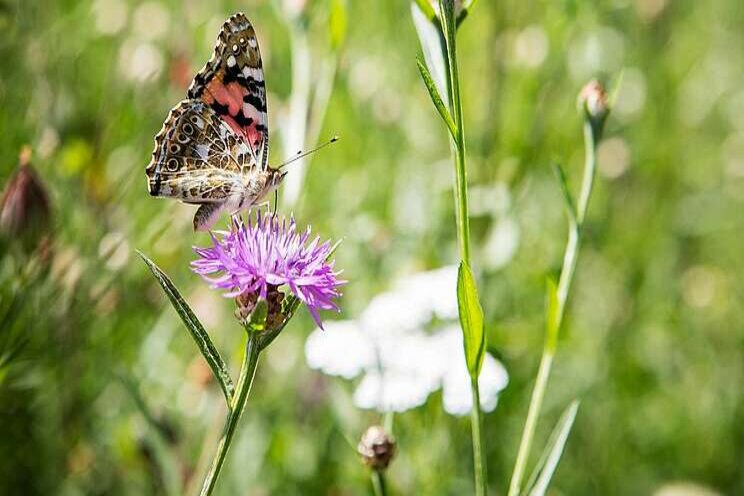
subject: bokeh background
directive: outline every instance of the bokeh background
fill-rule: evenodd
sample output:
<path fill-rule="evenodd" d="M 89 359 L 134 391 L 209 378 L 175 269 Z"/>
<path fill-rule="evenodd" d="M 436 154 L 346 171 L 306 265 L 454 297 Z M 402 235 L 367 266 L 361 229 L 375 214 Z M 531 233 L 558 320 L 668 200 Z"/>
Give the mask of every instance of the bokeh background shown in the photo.
<path fill-rule="evenodd" d="M 208 236 L 191 232 L 192 207 L 148 197 L 144 172 L 156 134 L 169 108 L 182 99 L 191 77 L 210 55 L 219 26 L 233 11 L 244 10 L 257 28 L 267 78 L 273 163 L 314 142 L 338 133 L 343 140 L 315 155 L 305 177 L 297 174 L 282 190 L 279 207 L 327 238 L 344 239 L 336 258 L 348 281 L 339 318 L 355 318 L 373 296 L 408 274 L 457 262 L 449 143 L 417 72 L 415 60 L 420 48 L 407 0 L 339 1 L 0 0 L 0 180 L 6 189 L 24 146 L 49 198 L 49 218 L 39 206 L 41 236 L 3 235 L 0 258 L 0 494 L 185 494 L 199 484 L 225 414 L 221 395 L 189 336 L 134 250 L 142 249 L 172 276 L 234 369 L 241 353 L 241 330 L 232 317 L 233 303 L 210 290 L 188 270 L 192 245 L 208 243 Z M 575 189 L 580 175 L 583 148 L 576 93 L 591 76 L 623 80 L 600 152 L 599 173 L 565 328 L 536 439 L 536 454 L 563 408 L 577 396 L 582 404 L 550 494 L 744 494 L 744 236 L 744 3 L 734 0 L 480 1 L 460 29 L 459 42 L 470 172 L 474 258 L 488 323 L 489 349 L 508 369 L 511 382 L 484 423 L 491 494 L 505 494 L 542 346 L 545 278 L 559 270 L 566 232 L 561 196 L 548 164 L 563 163 Z M 303 310 L 262 358 L 250 401 L 217 493 L 221 494 L 367 494 L 370 478 L 353 450 L 358 436 L 380 416 L 352 406 L 353 383 L 309 370 L 302 351 L 313 322 Z M 423 406 L 395 417 L 400 452 L 387 477 L 393 494 L 465 494 L 471 490 L 470 420 L 444 414 L 439 392 Z"/>

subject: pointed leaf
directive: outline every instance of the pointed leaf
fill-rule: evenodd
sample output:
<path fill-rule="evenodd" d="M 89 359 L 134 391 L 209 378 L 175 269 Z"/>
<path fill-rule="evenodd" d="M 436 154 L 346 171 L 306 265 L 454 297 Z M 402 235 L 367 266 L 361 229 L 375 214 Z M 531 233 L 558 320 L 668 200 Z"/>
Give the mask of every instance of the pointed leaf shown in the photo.
<path fill-rule="evenodd" d="M 411 12 L 415 27 L 421 46 L 425 64 L 431 75 L 439 94 L 444 101 L 446 106 L 449 106 L 449 97 L 446 82 L 446 71 L 445 42 L 441 28 L 435 12 L 431 6 L 431 15 L 423 11 L 420 5 L 416 3 L 411 3 Z M 427 0 L 421 0 L 421 4 L 428 4 Z"/>
<path fill-rule="evenodd" d="M 574 400 L 564 412 L 556 425 L 527 485 L 529 496 L 542 496 L 545 494 L 562 455 L 576 416 L 579 405 L 578 401 Z"/>
<path fill-rule="evenodd" d="M 163 271 L 150 259 L 138 250 L 137 252 L 146 264 L 168 297 L 171 303 L 190 333 L 221 387 L 229 406 L 234 392 L 234 386 L 226 365 L 208 334 L 175 286 Z"/>
<path fill-rule="evenodd" d="M 486 347 L 482 308 L 479 302 L 475 281 L 469 268 L 465 263 L 461 262 L 458 272 L 457 293 L 459 316 L 463 333 L 466 363 L 472 379 L 477 381 L 483 361 Z"/>
<path fill-rule="evenodd" d="M 563 195 L 566 208 L 571 222 L 576 222 L 576 211 L 574 201 L 569 189 L 565 173 L 560 164 L 554 163 L 552 166 L 553 171 L 558 181 Z"/>
<path fill-rule="evenodd" d="M 425 64 L 421 60 L 417 58 L 417 64 L 422 78 L 429 92 L 431 99 L 444 122 L 453 139 L 457 140 L 457 133 L 455 124 L 445 104 L 442 99 L 429 71 Z"/>

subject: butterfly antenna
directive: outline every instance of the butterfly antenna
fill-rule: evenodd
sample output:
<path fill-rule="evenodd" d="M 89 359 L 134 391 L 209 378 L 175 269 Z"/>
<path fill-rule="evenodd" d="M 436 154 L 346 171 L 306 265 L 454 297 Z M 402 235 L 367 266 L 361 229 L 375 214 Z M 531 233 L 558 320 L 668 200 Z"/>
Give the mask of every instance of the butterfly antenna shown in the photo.
<path fill-rule="evenodd" d="M 340 138 L 337 136 L 333 136 L 331 139 L 312 149 L 306 152 L 298 151 L 295 156 L 287 160 L 283 163 L 276 168 L 280 169 L 288 165 L 309 155 L 316 152 L 325 147 L 333 143 L 337 142 Z"/>

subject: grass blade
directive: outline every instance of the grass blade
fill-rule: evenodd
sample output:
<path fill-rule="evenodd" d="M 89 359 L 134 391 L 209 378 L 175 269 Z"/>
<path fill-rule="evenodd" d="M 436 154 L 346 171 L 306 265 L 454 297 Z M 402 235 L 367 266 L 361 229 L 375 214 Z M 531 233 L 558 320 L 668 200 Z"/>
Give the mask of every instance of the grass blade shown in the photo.
<path fill-rule="evenodd" d="M 574 400 L 564 412 L 556 425 L 528 483 L 527 487 L 531 489 L 526 493 L 530 496 L 542 496 L 545 494 L 562 455 L 576 416 L 579 404 L 578 400 Z"/>
<path fill-rule="evenodd" d="M 208 334 L 175 286 L 163 271 L 150 259 L 138 250 L 137 252 L 146 264 L 168 297 L 171 303 L 190 333 L 221 387 L 229 406 L 234 393 L 234 386 L 226 365 Z"/>

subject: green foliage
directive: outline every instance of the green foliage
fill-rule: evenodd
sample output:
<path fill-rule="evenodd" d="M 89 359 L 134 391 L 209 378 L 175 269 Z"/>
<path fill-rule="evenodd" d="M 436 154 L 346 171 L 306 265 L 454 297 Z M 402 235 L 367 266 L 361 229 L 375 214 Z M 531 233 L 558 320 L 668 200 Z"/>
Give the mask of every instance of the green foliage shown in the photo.
<path fill-rule="evenodd" d="M 457 293 L 459 316 L 463 333 L 464 349 L 468 370 L 473 381 L 477 380 L 482 366 L 486 347 L 486 338 L 483 319 L 483 313 L 478 296 L 477 289 L 473 276 L 469 268 L 465 263 L 461 262 L 458 270 Z"/>
<path fill-rule="evenodd" d="M 511 379 L 494 412 L 483 416 L 490 492 L 503 494 L 514 459 L 545 333 L 545 278 L 559 272 L 566 240 L 564 202 L 549 165 L 559 161 L 574 194 L 581 182 L 583 145 L 575 101 L 580 88 L 590 77 L 624 75 L 600 149 L 597 184 L 584 225 L 584 243 L 538 428 L 530 470 L 567 403 L 581 397 L 581 408 L 550 490 L 572 495 L 661 493 L 669 484 L 705 486 L 721 494 L 744 494 L 744 391 L 744 308 L 742 132 L 744 12 L 739 1 L 478 1 L 460 27 L 457 40 L 467 138 L 473 268 L 477 271 L 490 350 L 508 369 Z M 229 14 L 242 9 L 255 24 L 263 52 L 269 98 L 272 163 L 281 163 L 292 84 L 291 32 L 274 1 L 0 0 L 0 189 L 12 174 L 22 145 L 34 147 L 32 162 L 49 191 L 55 226 L 49 273 L 40 284 L 21 290 L 9 253 L 0 245 L 0 313 L 17 293 L 24 308 L 0 324 L 0 344 L 26 342 L 3 368 L 0 394 L 0 494 L 165 494 L 173 478 L 182 485 L 175 494 L 195 494 L 205 469 L 196 465 L 204 448 L 212 450 L 224 416 L 223 394 L 158 284 L 133 251 L 140 247 L 165 270 L 210 334 L 235 378 L 243 348 L 232 302 L 207 289 L 188 269 L 192 245 L 206 246 L 209 236 L 191 231 L 191 206 L 148 197 L 143 173 L 167 110 L 183 98 L 190 78 L 210 56 L 218 26 Z M 342 134 L 343 140 L 313 156 L 295 211 L 299 225 L 344 242 L 335 257 L 347 280 L 340 318 L 356 318 L 372 297 L 411 272 L 458 262 L 448 133 L 438 120 L 414 62 L 421 49 L 407 1 L 347 2 L 348 27 L 339 51 L 337 75 L 320 137 Z M 361 494 L 370 480 L 349 443 L 379 416 L 352 408 L 354 385 L 308 370 L 302 351 L 313 321 L 302 309 L 265 352 L 216 494 Z M 439 394 L 420 408 L 395 417 L 395 432 L 401 450 L 386 476 L 391 494 L 466 494 L 473 485 L 469 419 L 444 415 Z M 328 2 L 307 2 L 308 51 L 319 52 L 329 45 Z M 133 378 L 152 413 L 176 427 L 177 439 L 165 442 L 111 371 Z M 153 71 L 134 70 L 137 60 L 152 63 Z"/>
<path fill-rule="evenodd" d="M 231 403 L 234 390 L 234 386 L 226 365 L 219 352 L 213 343 L 209 335 L 177 289 L 168 277 L 157 265 L 141 252 L 137 251 L 139 255 L 153 274 L 191 335 L 200 352 L 208 364 L 224 393 L 227 403 Z M 265 302 L 262 302 L 264 309 L 262 322 L 266 320 Z"/>

